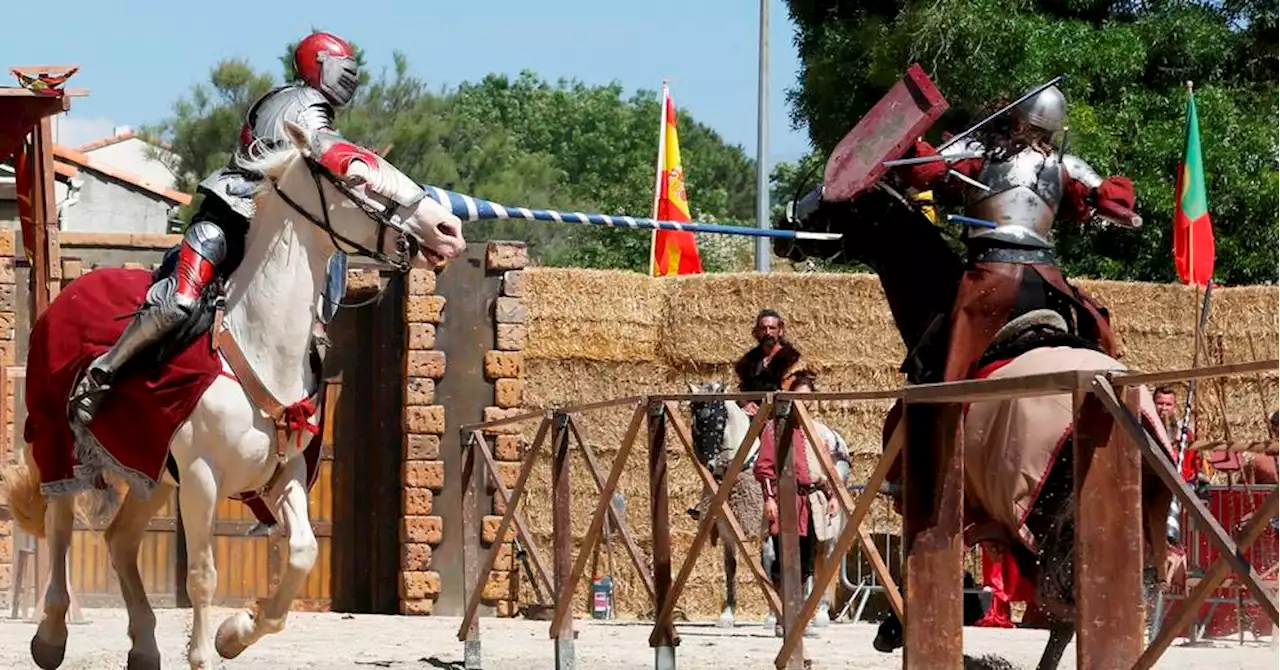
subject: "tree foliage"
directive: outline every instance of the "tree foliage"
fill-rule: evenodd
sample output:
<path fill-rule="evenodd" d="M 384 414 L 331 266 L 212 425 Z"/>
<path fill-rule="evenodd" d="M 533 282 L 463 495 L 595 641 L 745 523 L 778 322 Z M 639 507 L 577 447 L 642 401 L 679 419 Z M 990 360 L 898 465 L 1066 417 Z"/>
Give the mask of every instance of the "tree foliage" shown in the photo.
<path fill-rule="evenodd" d="M 383 154 L 410 178 L 505 204 L 646 216 L 652 211 L 659 114 L 657 94 L 643 89 L 626 98 L 620 84 L 589 86 L 575 80 L 548 82 L 527 71 L 514 78 L 494 74 L 449 90 L 431 91 L 423 80 L 412 74 L 405 55 L 395 52 L 392 69 L 373 76 L 362 68 L 362 85 L 352 103 L 340 111 L 335 125 L 342 134 Z M 226 162 L 249 104 L 279 80 L 240 61 L 227 60 L 212 69 L 209 81 L 197 86 L 175 103 L 172 115 L 145 131 L 168 144 L 181 166 L 180 189 L 193 193 L 199 180 Z M 469 240 L 518 239 L 527 241 L 535 258 L 544 264 L 648 270 L 649 231 L 628 231 L 571 224 L 507 221 L 469 223 L 464 231 Z M 679 114 L 680 143 L 694 218 L 751 221 L 754 201 L 754 164 L 739 146 L 730 146 L 714 131 L 683 112 Z M 703 266 L 713 271 L 735 261 L 735 253 L 710 253 Z M 284 82 L 294 80 L 289 44 L 281 61 Z"/>
<path fill-rule="evenodd" d="M 1065 269 L 1072 274 L 1129 280 L 1176 281 L 1172 258 L 1173 193 L 1184 146 L 1185 81 L 1194 80 L 1211 215 L 1217 244 L 1216 280 L 1230 284 L 1275 282 L 1277 238 L 1277 16 L 1275 0 L 872 0 L 856 3 L 833 0 L 788 0 L 803 64 L 800 85 L 789 93 L 795 122 L 807 125 L 818 154 L 825 157 L 852 125 L 917 61 L 950 102 L 950 110 L 928 134 L 936 142 L 942 129 L 957 131 L 979 119 L 979 109 L 993 99 L 1010 98 L 1060 73 L 1068 76 L 1063 88 L 1069 100 L 1069 148 L 1103 174 L 1132 177 L 1145 227 L 1133 232 L 1113 228 L 1060 226 L 1056 233 Z"/>

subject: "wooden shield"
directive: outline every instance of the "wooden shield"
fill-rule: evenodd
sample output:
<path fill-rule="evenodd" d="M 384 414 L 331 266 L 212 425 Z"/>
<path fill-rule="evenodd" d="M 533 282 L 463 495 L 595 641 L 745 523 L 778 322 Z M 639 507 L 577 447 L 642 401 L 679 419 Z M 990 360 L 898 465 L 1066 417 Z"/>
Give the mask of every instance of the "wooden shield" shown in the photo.
<path fill-rule="evenodd" d="M 912 63 L 903 79 L 893 86 L 841 141 L 828 159 L 823 180 L 823 199 L 829 201 L 849 200 L 873 186 L 885 171 L 884 161 L 900 158 L 919 136 L 933 124 L 950 106 L 919 65 Z"/>

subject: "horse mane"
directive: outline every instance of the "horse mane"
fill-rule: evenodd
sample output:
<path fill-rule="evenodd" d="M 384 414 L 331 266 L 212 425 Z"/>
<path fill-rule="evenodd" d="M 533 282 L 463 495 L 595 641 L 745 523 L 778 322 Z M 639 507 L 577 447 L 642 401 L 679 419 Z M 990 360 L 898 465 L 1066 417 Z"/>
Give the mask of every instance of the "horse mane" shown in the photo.
<path fill-rule="evenodd" d="M 266 152 L 255 159 L 245 159 L 241 164 L 241 169 L 263 176 L 256 185 L 252 196 L 256 204 L 261 196 L 272 191 L 271 183 L 281 178 L 286 170 L 301 153 L 299 149 L 291 143 L 287 143 L 284 147 Z"/>

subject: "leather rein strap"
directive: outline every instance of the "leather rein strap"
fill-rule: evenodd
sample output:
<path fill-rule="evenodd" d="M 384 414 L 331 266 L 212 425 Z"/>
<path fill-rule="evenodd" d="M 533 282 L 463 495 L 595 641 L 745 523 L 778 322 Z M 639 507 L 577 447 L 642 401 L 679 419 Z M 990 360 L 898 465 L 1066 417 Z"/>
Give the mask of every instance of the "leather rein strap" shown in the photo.
<path fill-rule="evenodd" d="M 289 453 L 287 445 L 291 427 L 287 415 L 288 407 L 268 390 L 253 370 L 231 332 L 223 328 L 223 308 L 218 306 L 215 313 L 212 336 L 213 350 L 221 352 L 242 387 L 255 405 L 272 419 L 276 430 L 277 455 L 281 464 L 288 459 Z M 318 385 L 316 393 L 308 398 L 313 408 L 318 406 L 319 396 L 323 385 Z M 277 475 L 273 475 L 272 480 L 267 486 L 274 482 Z"/>

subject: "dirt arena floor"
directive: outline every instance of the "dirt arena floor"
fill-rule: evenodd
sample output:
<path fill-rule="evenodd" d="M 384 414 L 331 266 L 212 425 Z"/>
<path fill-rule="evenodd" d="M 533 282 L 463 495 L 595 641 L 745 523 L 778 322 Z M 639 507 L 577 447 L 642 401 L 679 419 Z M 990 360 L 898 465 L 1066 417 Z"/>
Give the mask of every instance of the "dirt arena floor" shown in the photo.
<path fill-rule="evenodd" d="M 461 668 L 462 644 L 455 639 L 458 618 L 295 613 L 283 633 L 266 638 L 233 661 L 222 663 L 225 669 L 294 669 Z M 677 652 L 677 667 L 714 670 L 769 669 L 780 642 L 757 624 L 741 624 L 733 630 L 719 630 L 710 624 L 681 624 L 682 642 Z M 590 669 L 649 670 L 654 659 L 647 645 L 648 625 L 580 620 L 576 624 L 580 633 L 576 648 L 577 668 Z M 482 621 L 483 667 L 489 670 L 529 670 L 554 667 L 554 657 L 545 622 L 487 619 Z M 86 609 L 87 622 L 71 626 L 64 668 L 68 670 L 96 670 L 122 667 L 128 647 L 123 609 Z M 876 627 L 866 624 L 833 624 L 805 643 L 814 668 L 901 668 L 901 654 L 879 654 L 870 646 Z M 1254 642 L 1248 634 L 1244 646 L 1220 640 L 1211 647 L 1171 648 L 1156 667 L 1164 669 L 1262 670 L 1276 668 L 1280 659 L 1267 642 Z M 965 628 L 965 653 L 976 657 L 997 654 L 1016 668 L 1034 668 L 1048 633 Z M 166 668 L 186 668 L 184 651 L 189 627 L 189 610 L 158 610 L 158 632 Z M 28 622 L 5 620 L 0 624 L 0 669 L 34 668 L 27 646 L 36 626 Z M 1060 668 L 1075 668 L 1074 648 L 1069 648 Z M 220 623 L 230 610 L 217 610 L 213 622 Z"/>

